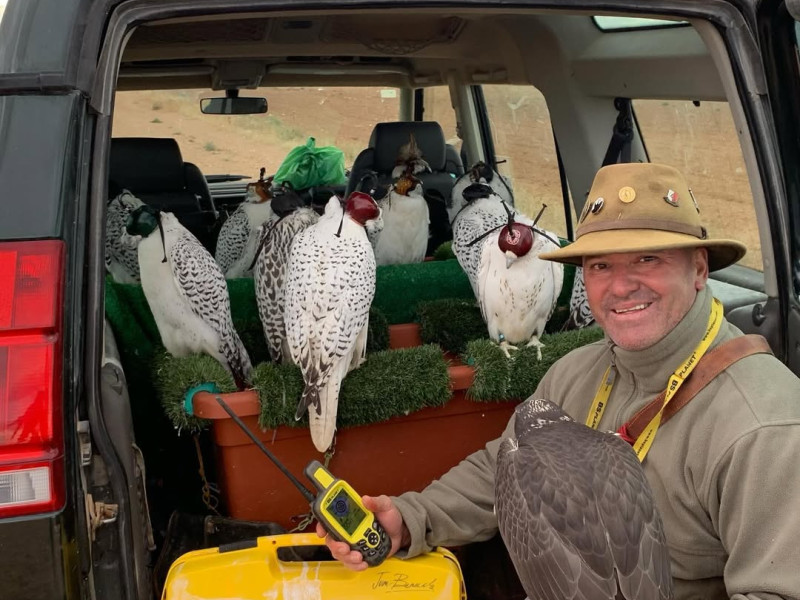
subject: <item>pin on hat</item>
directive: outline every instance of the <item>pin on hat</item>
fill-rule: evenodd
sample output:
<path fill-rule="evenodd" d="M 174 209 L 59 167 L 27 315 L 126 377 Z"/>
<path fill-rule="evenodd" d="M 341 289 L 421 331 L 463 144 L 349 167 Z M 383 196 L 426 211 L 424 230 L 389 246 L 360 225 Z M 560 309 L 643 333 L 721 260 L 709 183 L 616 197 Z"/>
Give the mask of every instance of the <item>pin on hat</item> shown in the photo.
<path fill-rule="evenodd" d="M 667 193 L 664 197 L 664 200 L 669 204 L 675 207 L 679 206 L 678 205 L 679 196 L 678 193 L 671 189 L 669 189 Z"/>
<path fill-rule="evenodd" d="M 710 271 L 718 270 L 736 262 L 744 256 L 747 248 L 739 241 L 727 239 L 710 239 L 700 219 L 697 203 L 679 202 L 681 197 L 694 199 L 682 174 L 673 167 L 651 163 L 625 163 L 605 166 L 597 172 L 588 197 L 596 199 L 588 210 L 584 207 L 584 214 L 576 230 L 576 238 L 573 243 L 558 250 L 540 255 L 541 259 L 580 265 L 585 257 L 609 254 L 664 250 L 680 248 L 707 248 Z"/>

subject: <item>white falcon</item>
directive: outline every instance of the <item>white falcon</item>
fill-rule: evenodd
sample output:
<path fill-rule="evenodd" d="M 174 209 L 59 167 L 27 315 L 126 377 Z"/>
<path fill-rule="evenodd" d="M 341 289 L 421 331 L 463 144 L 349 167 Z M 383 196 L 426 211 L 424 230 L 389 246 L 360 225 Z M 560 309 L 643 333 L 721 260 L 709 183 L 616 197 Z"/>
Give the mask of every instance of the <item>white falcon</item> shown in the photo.
<path fill-rule="evenodd" d="M 216 246 L 215 257 L 226 278 L 231 279 L 252 276 L 252 265 L 260 236 L 259 228 L 272 217 L 270 184 L 273 178 L 264 179 L 265 169 L 262 167 L 259 180 L 248 184 L 245 199 L 226 220 L 221 227 Z"/>
<path fill-rule="evenodd" d="M 318 221 L 320 216 L 310 207 L 305 206 L 301 198 L 291 190 L 278 187 L 274 194 L 272 203 L 275 216 L 264 226 L 253 270 L 255 290 L 259 314 L 271 359 L 274 363 L 291 362 L 291 357 L 288 347 L 284 322 L 286 276 L 291 244 L 297 234 Z"/>
<path fill-rule="evenodd" d="M 285 322 L 288 343 L 293 361 L 300 367 L 305 385 L 296 413 L 297 420 L 308 409 L 312 441 L 318 450 L 323 453 L 331 446 L 335 430 L 340 386 L 346 374 L 365 360 L 369 311 L 374 296 L 376 267 L 374 253 L 364 228 L 381 220 L 380 210 L 373 197 L 361 192 L 353 192 L 348 198 L 343 209 L 340 200 L 334 196 L 328 202 L 320 220 L 297 235 L 291 247 L 286 288 Z"/>
<path fill-rule="evenodd" d="M 483 247 L 487 240 L 487 236 L 501 227 L 508 221 L 507 207 L 501 197 L 493 193 L 492 189 L 487 184 L 472 184 L 463 191 L 467 202 L 458 214 L 452 224 L 453 234 L 452 249 L 460 265 L 467 275 L 477 299 L 479 297 L 478 286 L 478 277 Z"/>
<path fill-rule="evenodd" d="M 249 383 L 252 366 L 246 350 L 233 326 L 227 284 L 219 267 L 211 255 L 191 233 L 179 223 L 172 213 L 160 211 L 148 206 L 142 206 L 132 212 L 126 226 L 128 234 L 142 236 L 138 251 L 142 287 L 166 350 L 177 358 L 196 353 L 205 353 L 216 359 L 231 373 L 238 388 L 245 389 Z"/>
<path fill-rule="evenodd" d="M 563 410 L 548 400 L 530 398 L 515 409 L 514 436 L 503 440 L 498 451 L 495 484 L 495 510 L 499 530 L 528 598 L 540 600 L 669 600 L 674 594 L 669 555 L 662 522 L 643 468 L 631 446 L 618 436 L 592 429 L 571 419 Z"/>
<path fill-rule="evenodd" d="M 133 210 L 143 205 L 142 201 L 127 190 L 122 190 L 119 194 L 110 199 L 107 206 L 105 247 L 105 261 L 106 269 L 111 275 L 114 280 L 120 283 L 139 283 L 140 279 L 137 248 L 138 239 L 127 234 L 125 228 L 128 217 Z"/>
<path fill-rule="evenodd" d="M 508 357 L 508 349 L 516 349 L 516 343 L 536 347 L 538 360 L 542 359 L 540 338 L 555 308 L 563 283 L 563 264 L 539 259 L 539 255 L 559 248 L 556 234 L 537 228 L 535 222 L 524 215 L 509 211 L 508 222 L 499 229 L 488 235 L 483 245 L 478 276 L 478 300 L 491 339 L 499 344 Z"/>
<path fill-rule="evenodd" d="M 409 142 L 400 147 L 395 167 L 392 172 L 392 179 L 398 179 L 406 173 L 416 174 L 431 171 L 429 164 L 424 160 L 422 152 L 416 142 L 414 135 L 412 133 L 409 138 Z"/>
<path fill-rule="evenodd" d="M 475 183 L 488 185 L 494 194 L 498 196 L 509 205 L 513 207 L 514 201 L 513 191 L 509 180 L 483 162 L 479 161 L 455 181 L 448 204 L 448 212 L 451 224 L 452 224 L 456 216 L 468 202 L 463 195 L 465 188 Z"/>
<path fill-rule="evenodd" d="M 385 197 L 379 201 L 383 220 L 383 230 L 375 236 L 373 243 L 377 265 L 415 263 L 424 261 L 428 243 L 430 218 L 428 205 L 423 195 L 422 184 L 414 175 L 406 173 L 394 183 Z"/>

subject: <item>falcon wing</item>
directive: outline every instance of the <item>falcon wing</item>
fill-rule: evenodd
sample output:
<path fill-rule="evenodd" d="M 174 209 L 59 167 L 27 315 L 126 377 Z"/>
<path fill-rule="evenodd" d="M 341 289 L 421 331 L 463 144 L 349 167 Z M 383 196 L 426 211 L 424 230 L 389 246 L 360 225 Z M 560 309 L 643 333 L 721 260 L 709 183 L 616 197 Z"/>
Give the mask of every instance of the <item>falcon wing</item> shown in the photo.
<path fill-rule="evenodd" d="M 257 259 L 255 280 L 259 311 L 270 356 L 274 362 L 278 363 L 290 357 L 283 357 L 283 343 L 286 338 L 286 332 L 284 324 L 285 288 L 286 272 L 291 244 L 296 234 L 319 220 L 317 215 L 312 209 L 299 209 L 281 219 L 274 219 L 268 223 L 262 238 L 265 242 Z"/>
<path fill-rule="evenodd" d="M 217 261 L 224 274 L 229 269 L 243 253 L 249 236 L 249 222 L 248 217 L 241 204 L 226 220 L 221 228 L 219 233 L 215 255 Z"/>
<path fill-rule="evenodd" d="M 326 237 L 320 240 L 314 228 L 309 228 L 297 236 L 292 246 L 289 267 L 290 282 L 287 287 L 286 310 L 286 328 L 293 360 L 300 367 L 307 385 L 317 389 L 325 384 L 339 361 L 349 359 L 358 335 L 366 323 L 375 289 L 375 258 L 369 242 L 365 239 Z M 301 402 L 297 414 L 301 415 L 310 402 Z M 309 400 L 316 404 L 320 401 L 317 396 Z"/>
<path fill-rule="evenodd" d="M 239 388 L 249 377 L 251 366 L 249 357 L 233 325 L 231 317 L 229 296 L 225 279 L 218 265 L 211 255 L 190 232 L 183 232 L 170 250 L 167 258 L 173 274 L 173 281 L 180 296 L 185 300 L 191 311 L 205 321 L 219 336 L 219 351 L 224 356 Z"/>
<path fill-rule="evenodd" d="M 507 440 L 498 455 L 496 487 L 496 508 L 499 528 L 524 588 L 529 597 L 544 600 L 587 600 L 614 599 L 616 591 L 613 568 L 613 558 L 605 542 L 605 535 L 589 488 L 592 478 L 577 461 L 571 461 L 561 435 L 553 436 L 554 426 L 537 430 L 535 444 L 516 446 L 517 442 Z M 572 449 L 581 442 L 570 440 Z"/>

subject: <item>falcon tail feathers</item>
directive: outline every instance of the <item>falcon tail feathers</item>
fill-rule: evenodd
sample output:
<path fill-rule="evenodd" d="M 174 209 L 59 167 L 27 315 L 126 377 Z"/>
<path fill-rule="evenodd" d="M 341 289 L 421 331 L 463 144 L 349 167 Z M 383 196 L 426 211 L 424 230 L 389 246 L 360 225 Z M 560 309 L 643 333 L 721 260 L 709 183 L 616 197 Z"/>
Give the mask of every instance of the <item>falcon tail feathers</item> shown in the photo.
<path fill-rule="evenodd" d="M 316 407 L 318 409 L 320 405 L 320 391 L 317 385 L 307 384 L 305 386 L 295 414 L 295 419 L 300 420 L 307 409 L 312 406 Z"/>
<path fill-rule="evenodd" d="M 333 376 L 322 387 L 319 391 L 319 403 L 316 410 L 309 410 L 309 422 L 312 441 L 319 452 L 326 452 L 332 443 L 336 427 L 336 418 L 338 410 L 338 397 L 341 385 L 339 377 Z"/>
<path fill-rule="evenodd" d="M 250 386 L 251 382 L 252 365 L 247 351 L 238 335 L 234 333 L 235 338 L 232 344 L 225 344 L 221 351 L 227 360 L 230 372 L 239 391 L 246 389 Z"/>

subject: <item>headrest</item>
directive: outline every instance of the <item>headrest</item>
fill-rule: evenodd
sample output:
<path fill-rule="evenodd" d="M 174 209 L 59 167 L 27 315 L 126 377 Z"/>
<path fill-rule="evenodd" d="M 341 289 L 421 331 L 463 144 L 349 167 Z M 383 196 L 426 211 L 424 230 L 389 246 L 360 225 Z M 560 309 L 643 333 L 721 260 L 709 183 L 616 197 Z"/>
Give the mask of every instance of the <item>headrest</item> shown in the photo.
<path fill-rule="evenodd" d="M 119 186 L 128 189 L 134 194 L 145 193 L 163 193 L 181 191 L 185 188 L 184 164 L 177 141 L 171 138 L 112 138 L 110 152 L 109 179 Z"/>
<path fill-rule="evenodd" d="M 378 123 L 372 131 L 369 147 L 374 148 L 374 168 L 378 173 L 390 172 L 396 164 L 401 147 L 409 142 L 412 133 L 416 142 L 422 153 L 422 158 L 426 161 L 433 171 L 440 171 L 445 170 L 446 158 L 446 145 L 444 136 L 441 126 L 436 122 L 392 122 Z"/>

